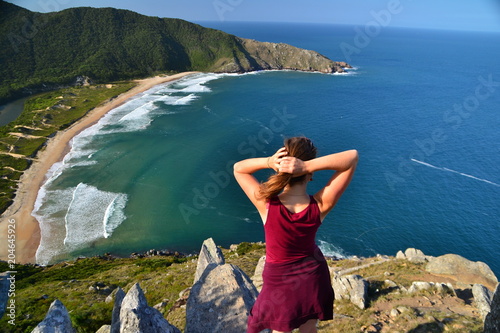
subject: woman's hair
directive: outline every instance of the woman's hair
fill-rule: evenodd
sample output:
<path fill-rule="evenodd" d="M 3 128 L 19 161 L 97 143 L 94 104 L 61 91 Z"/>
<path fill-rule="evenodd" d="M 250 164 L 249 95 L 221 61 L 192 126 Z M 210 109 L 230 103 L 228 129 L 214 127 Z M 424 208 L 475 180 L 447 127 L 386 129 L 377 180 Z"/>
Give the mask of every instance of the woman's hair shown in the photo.
<path fill-rule="evenodd" d="M 292 177 L 292 174 L 286 173 L 277 173 L 269 177 L 267 181 L 261 184 L 258 196 L 259 198 L 268 200 L 272 197 L 278 195 L 283 190 L 285 186 L 303 182 L 306 175 L 296 177 Z M 285 139 L 284 144 L 288 156 L 294 157 L 304 161 L 310 160 L 316 158 L 317 149 L 313 144 L 311 140 L 305 137 L 294 137 Z"/>

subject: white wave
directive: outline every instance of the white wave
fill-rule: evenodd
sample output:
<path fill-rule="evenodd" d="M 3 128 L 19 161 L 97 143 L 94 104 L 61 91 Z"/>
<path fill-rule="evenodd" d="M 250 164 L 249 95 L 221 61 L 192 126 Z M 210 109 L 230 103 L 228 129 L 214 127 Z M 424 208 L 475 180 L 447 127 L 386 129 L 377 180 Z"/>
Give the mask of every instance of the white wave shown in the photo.
<path fill-rule="evenodd" d="M 440 170 L 457 174 L 473 179 L 487 183 L 492 184 L 490 185 L 499 186 L 500 188 L 500 184 L 495 183 L 491 181 L 481 178 L 480 178 L 464 173 L 454 170 L 444 167 L 440 167 L 421 161 L 411 158 L 411 161 L 428 167 Z"/>
<path fill-rule="evenodd" d="M 332 244 L 322 240 L 317 240 L 317 242 L 318 246 L 323 254 L 327 257 L 335 257 L 341 259 L 343 259 L 349 257 L 345 254 L 344 250 Z"/>
<path fill-rule="evenodd" d="M 106 238 L 110 236 L 115 228 L 122 223 L 125 218 L 123 211 L 125 207 L 127 198 L 126 194 L 118 194 L 110 192 L 101 191 L 92 186 L 81 183 L 74 189 L 73 198 L 69 206 L 65 217 L 66 235 L 64 243 L 69 249 L 77 249 L 101 238 Z"/>
<path fill-rule="evenodd" d="M 36 207 L 32 214 L 40 223 L 41 237 L 40 244 L 36 252 L 36 263 L 46 265 L 60 258 L 66 258 L 73 251 L 84 247 L 99 239 L 110 237 L 114 231 L 126 218 L 124 211 L 127 201 L 127 194 L 102 191 L 92 186 L 81 183 L 76 187 L 63 190 L 50 190 L 43 188 L 39 193 Z"/>

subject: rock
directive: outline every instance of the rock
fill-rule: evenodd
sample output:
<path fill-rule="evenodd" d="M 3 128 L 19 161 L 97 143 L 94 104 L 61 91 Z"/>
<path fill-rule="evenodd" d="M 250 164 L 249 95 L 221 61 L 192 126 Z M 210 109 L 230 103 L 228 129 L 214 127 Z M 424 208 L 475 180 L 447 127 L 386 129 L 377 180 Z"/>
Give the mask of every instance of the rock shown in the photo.
<path fill-rule="evenodd" d="M 114 302 L 114 306 L 112 312 L 112 321 L 110 331 L 112 333 L 119 333 L 120 331 L 120 317 L 121 305 L 123 300 L 125 296 L 125 293 L 119 286 L 114 293 L 114 297 L 115 301 Z"/>
<path fill-rule="evenodd" d="M 484 333 L 496 333 L 500 332 L 500 283 L 497 286 L 491 302 L 491 311 L 486 316 L 484 324 Z"/>
<path fill-rule="evenodd" d="M 159 332 L 166 333 L 180 333 L 179 329 L 169 323 L 158 310 L 148 306 L 146 299 L 142 290 L 137 282 L 127 293 L 121 304 L 120 315 L 120 333 L 134 333 L 138 332 L 145 333 L 155 333 Z"/>
<path fill-rule="evenodd" d="M 56 299 L 50 306 L 45 319 L 36 326 L 32 333 L 72 333 L 76 331 L 72 326 L 68 311 L 65 307 L 60 301 Z"/>
<path fill-rule="evenodd" d="M 408 293 L 414 293 L 418 291 L 424 290 L 428 290 L 432 288 L 434 284 L 432 283 L 420 281 L 414 281 L 408 290 Z"/>
<path fill-rule="evenodd" d="M 390 317 L 395 318 L 401 313 L 396 309 L 392 309 L 390 312 Z"/>
<path fill-rule="evenodd" d="M 111 325 L 104 325 L 100 327 L 98 331 L 95 332 L 97 333 L 110 333 L 111 331 Z"/>
<path fill-rule="evenodd" d="M 368 282 L 358 275 L 348 275 L 342 276 L 334 275 L 332 279 L 332 286 L 334 290 L 335 295 L 335 299 L 350 299 L 353 304 L 357 305 L 361 309 L 366 309 L 368 290 Z"/>
<path fill-rule="evenodd" d="M 485 319 L 486 315 L 490 312 L 491 308 L 491 304 L 493 293 L 481 284 L 474 284 L 472 291 L 474 298 L 475 303 L 478 310 L 483 320 Z"/>
<path fill-rule="evenodd" d="M 210 270 L 206 270 L 198 281 L 193 285 L 187 302 L 186 313 L 186 333 L 227 332 L 246 332 L 248 314 L 257 297 L 258 293 L 254 286 L 248 277 L 241 269 L 234 265 L 230 264 L 219 265 Z"/>
<path fill-rule="evenodd" d="M 265 264 L 265 262 L 266 256 L 262 256 L 259 260 L 254 272 L 252 279 L 254 285 L 259 292 L 261 291 L 263 283 L 262 275 Z"/>
<path fill-rule="evenodd" d="M 488 265 L 482 262 L 473 262 L 465 258 L 455 254 L 447 254 L 439 257 L 432 258 L 426 266 L 425 270 L 431 273 L 445 275 L 463 283 L 471 284 L 478 283 L 488 287 L 491 291 L 495 288 L 498 282 L 497 278 Z"/>
<path fill-rule="evenodd" d="M 221 250 L 218 248 L 211 237 L 203 242 L 200 252 L 197 264 L 197 267 L 193 284 L 197 282 L 202 275 L 206 269 L 212 269 L 218 265 L 222 265 L 225 264 L 225 260 Z"/>
<path fill-rule="evenodd" d="M 402 251 L 400 250 L 399 250 L 396 255 L 396 259 L 406 259 L 406 257 Z"/>
<path fill-rule="evenodd" d="M 428 261 L 433 257 L 431 256 L 427 256 L 420 250 L 413 248 L 409 248 L 403 253 L 402 251 L 398 251 L 396 255 L 396 259 L 405 259 L 411 262 L 420 263 L 424 263 Z"/>

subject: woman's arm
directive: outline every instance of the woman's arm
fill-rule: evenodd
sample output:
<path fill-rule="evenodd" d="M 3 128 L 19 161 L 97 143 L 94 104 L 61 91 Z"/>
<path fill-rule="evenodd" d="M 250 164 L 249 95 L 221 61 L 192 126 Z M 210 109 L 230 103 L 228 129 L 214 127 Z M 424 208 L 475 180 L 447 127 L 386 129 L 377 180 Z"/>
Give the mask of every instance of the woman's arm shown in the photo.
<path fill-rule="evenodd" d="M 358 160 L 358 152 L 355 150 L 341 152 L 324 156 L 307 161 L 302 161 L 292 157 L 283 157 L 280 163 L 279 171 L 291 173 L 295 176 L 299 176 L 305 174 L 323 170 L 331 170 L 336 171 L 329 180 L 325 186 L 314 195 L 321 212 L 321 218 L 323 219 L 335 205 L 349 184 L 353 176 Z"/>
<path fill-rule="evenodd" d="M 254 158 L 243 160 L 234 164 L 234 175 L 236 180 L 247 196 L 257 209 L 261 215 L 266 211 L 265 200 L 257 198 L 260 187 L 260 182 L 252 175 L 256 172 L 263 169 L 271 168 L 275 170 L 278 170 L 280 164 L 281 158 L 287 154 L 287 153 L 284 147 L 278 150 L 274 155 L 266 158 Z"/>

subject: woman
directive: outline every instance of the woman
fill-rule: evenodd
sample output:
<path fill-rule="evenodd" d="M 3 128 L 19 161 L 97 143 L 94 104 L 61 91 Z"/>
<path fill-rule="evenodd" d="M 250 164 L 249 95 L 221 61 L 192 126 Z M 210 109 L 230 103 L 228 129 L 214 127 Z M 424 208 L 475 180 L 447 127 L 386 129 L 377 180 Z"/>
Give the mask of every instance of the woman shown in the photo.
<path fill-rule="evenodd" d="M 307 137 L 295 137 L 285 140 L 284 145 L 272 156 L 265 158 L 252 158 L 237 162 L 234 166 L 234 175 L 242 189 L 257 209 L 263 221 L 266 240 L 266 261 L 263 274 L 263 287 L 250 313 L 248 320 L 248 333 L 256 333 L 266 329 L 271 329 L 275 332 L 289 332 L 296 328 L 302 333 L 315 333 L 317 320 L 329 320 L 333 318 L 333 295 L 328 267 L 321 252 L 315 243 L 316 232 L 326 216 L 335 205 L 352 179 L 358 159 L 357 150 L 351 150 L 316 158 L 316 148 Z M 331 170 L 336 171 L 322 189 L 312 196 L 306 193 L 308 182 L 312 180 L 313 173 L 321 170 Z M 277 173 L 269 177 L 267 182 L 260 184 L 253 175 L 257 170 L 273 168 Z"/>

